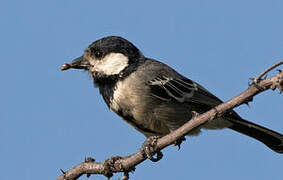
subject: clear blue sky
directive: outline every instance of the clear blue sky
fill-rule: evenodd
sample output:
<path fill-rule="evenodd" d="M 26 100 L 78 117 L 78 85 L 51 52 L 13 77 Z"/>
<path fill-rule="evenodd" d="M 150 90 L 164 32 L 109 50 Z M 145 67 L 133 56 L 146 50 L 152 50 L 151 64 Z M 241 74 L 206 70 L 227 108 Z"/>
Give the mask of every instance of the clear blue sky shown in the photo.
<path fill-rule="evenodd" d="M 93 41 L 107 35 L 117 35 L 125 37 L 139 47 L 145 55 L 165 62 L 186 76 L 200 83 L 223 100 L 227 100 L 247 88 L 249 78 L 255 76 L 269 66 L 283 58 L 283 1 L 243 0 L 234 1 L 230 0 L 159 1 L 99 1 L 51 0 L 47 1 L 25 0 L 6 0 L 0 2 L 0 54 L 1 64 L 0 79 L 1 85 L 0 92 L 0 179 L 22 179 L 26 180 L 41 179 L 47 180 L 54 179 L 60 174 L 59 168 L 66 170 L 83 161 L 86 156 L 92 156 L 99 162 L 112 155 L 126 155 L 137 151 L 145 138 L 108 109 L 86 73 L 78 71 L 59 72 L 61 65 L 82 54 L 85 48 Z M 231 180 L 248 179 L 266 180 L 265 179 L 279 180 L 283 179 L 283 155 L 276 154 L 257 141 L 229 130 L 205 131 L 199 136 L 188 138 L 179 152 L 174 146 L 164 150 L 165 157 L 158 163 L 147 161 L 137 167 L 132 179 L 227 179 Z M 276 92 L 269 91 L 256 97 L 250 107 L 242 106 L 235 110 L 245 118 L 283 133 L 282 109 L 283 105 L 283 97 Z M 91 179 L 105 179 L 101 175 Z M 115 180 L 123 175 L 117 174 Z M 84 175 L 81 179 L 87 179 Z"/>

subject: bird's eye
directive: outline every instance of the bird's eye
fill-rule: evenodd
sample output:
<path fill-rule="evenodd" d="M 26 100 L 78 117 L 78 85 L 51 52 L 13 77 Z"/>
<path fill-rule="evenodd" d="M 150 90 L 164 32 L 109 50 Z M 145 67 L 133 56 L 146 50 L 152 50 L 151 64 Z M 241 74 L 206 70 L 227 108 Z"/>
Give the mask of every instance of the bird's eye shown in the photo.
<path fill-rule="evenodd" d="M 102 52 L 98 50 L 99 51 L 95 51 L 94 56 L 95 54 L 95 57 L 99 59 L 100 58 L 104 55 L 103 54 Z"/>

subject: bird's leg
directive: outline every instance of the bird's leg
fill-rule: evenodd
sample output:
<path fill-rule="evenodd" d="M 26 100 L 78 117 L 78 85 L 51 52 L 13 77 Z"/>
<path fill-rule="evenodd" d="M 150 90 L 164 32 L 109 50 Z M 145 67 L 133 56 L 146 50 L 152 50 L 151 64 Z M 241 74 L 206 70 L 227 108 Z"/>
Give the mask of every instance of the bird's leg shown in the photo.
<path fill-rule="evenodd" d="M 141 148 L 141 150 L 144 156 L 154 162 L 156 162 L 160 160 L 163 156 L 162 152 L 161 151 L 157 149 L 157 140 L 160 138 L 157 136 L 151 136 L 146 139 L 146 140 L 143 144 Z M 153 157 L 156 153 L 156 157 L 157 158 Z"/>
<path fill-rule="evenodd" d="M 182 137 L 178 139 L 173 143 L 174 146 L 178 146 L 178 150 L 180 150 L 182 142 L 186 140 L 186 138 L 184 137 Z M 198 116 L 200 114 L 198 112 L 194 111 L 192 111 L 192 118 L 194 118 Z"/>

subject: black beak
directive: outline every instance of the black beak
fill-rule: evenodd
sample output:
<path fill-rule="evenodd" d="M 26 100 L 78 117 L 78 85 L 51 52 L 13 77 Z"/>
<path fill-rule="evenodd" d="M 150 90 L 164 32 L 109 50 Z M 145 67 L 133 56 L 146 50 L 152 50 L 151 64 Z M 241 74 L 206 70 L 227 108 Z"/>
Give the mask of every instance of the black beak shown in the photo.
<path fill-rule="evenodd" d="M 83 69 L 88 70 L 90 65 L 88 61 L 82 56 L 79 57 L 75 59 L 69 64 L 64 64 L 61 66 L 61 70 L 63 71 L 67 70 L 71 68 L 76 69 Z"/>

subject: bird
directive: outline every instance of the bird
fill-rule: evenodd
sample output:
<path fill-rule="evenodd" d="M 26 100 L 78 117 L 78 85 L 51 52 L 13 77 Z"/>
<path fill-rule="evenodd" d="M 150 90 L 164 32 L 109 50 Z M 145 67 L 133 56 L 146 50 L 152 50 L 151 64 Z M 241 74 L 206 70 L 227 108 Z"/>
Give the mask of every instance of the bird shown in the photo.
<path fill-rule="evenodd" d="M 192 119 L 194 115 L 203 113 L 222 103 L 220 99 L 211 93 L 201 85 L 182 75 L 169 66 L 157 60 L 151 58 L 145 57 L 141 51 L 132 43 L 124 38 L 119 36 L 107 36 L 95 41 L 87 47 L 82 56 L 75 59 L 68 64 L 63 64 L 61 67 L 62 72 L 68 69 L 82 69 L 88 72 L 92 79 L 94 84 L 98 89 L 108 107 L 133 127 L 148 138 L 157 136 L 162 137 L 177 129 Z M 219 129 L 228 128 L 255 139 L 261 142 L 274 151 L 278 153 L 283 153 L 283 135 L 279 133 L 246 120 L 232 110 L 222 116 L 207 122 L 195 128 L 186 134 L 189 136 L 194 136 L 199 135 L 202 129 Z"/>

